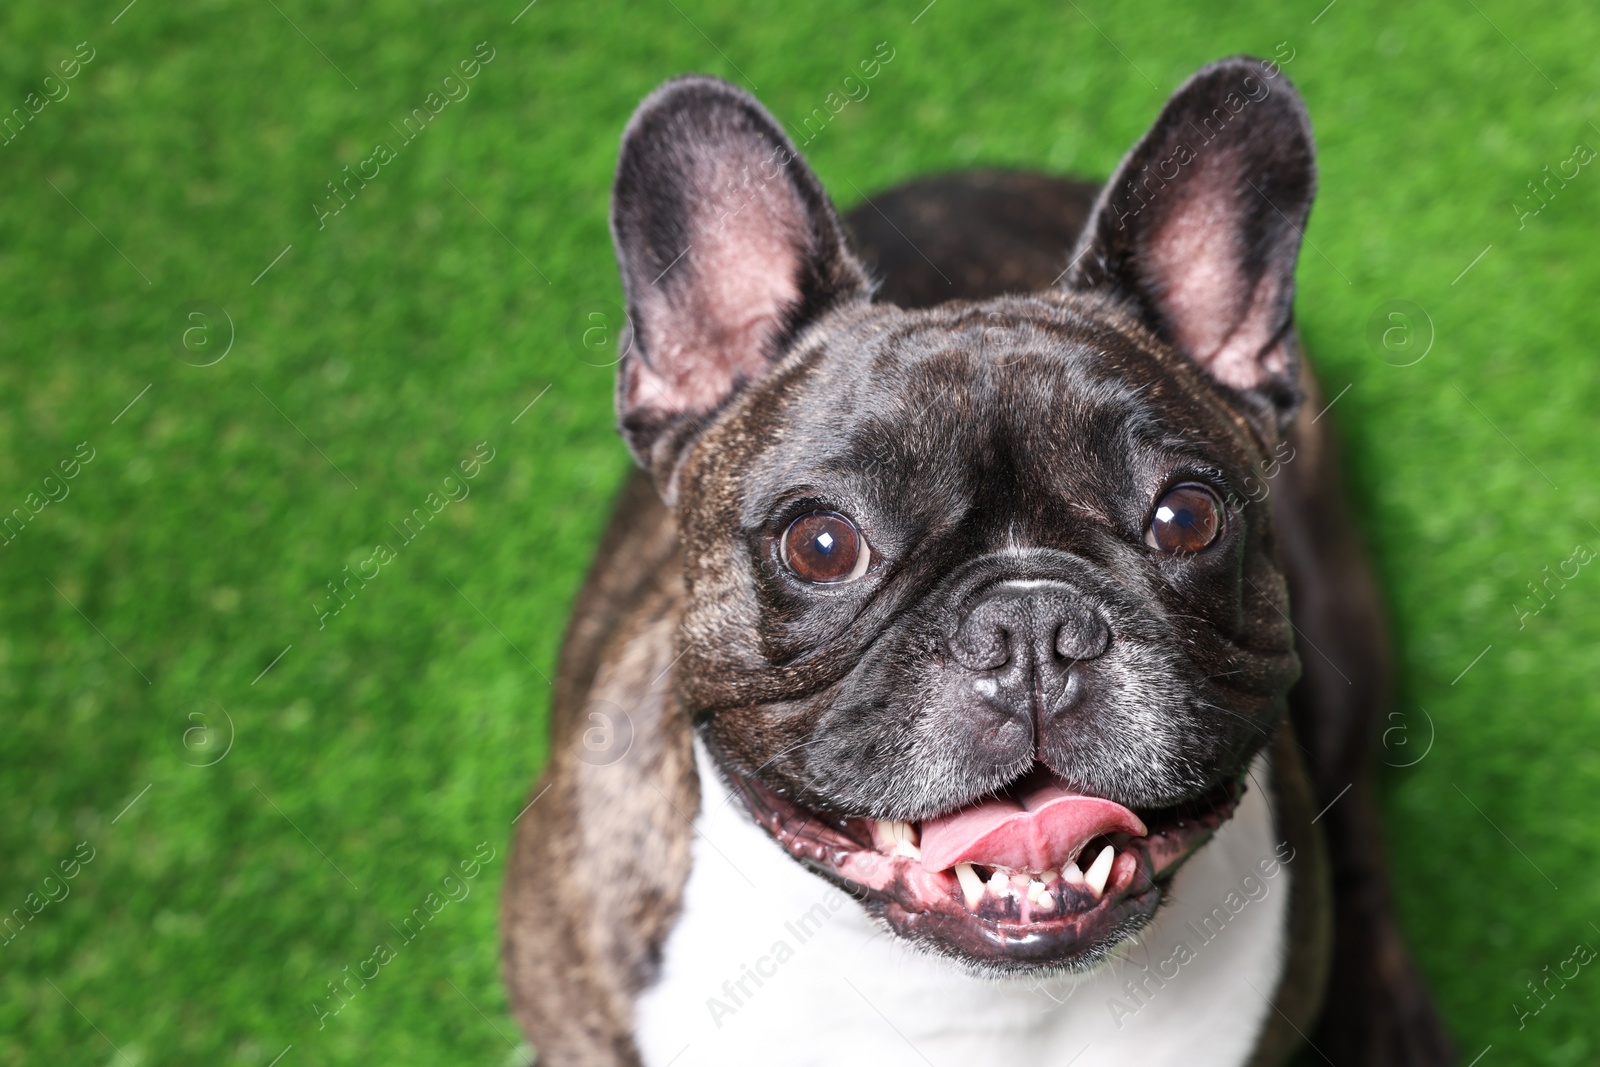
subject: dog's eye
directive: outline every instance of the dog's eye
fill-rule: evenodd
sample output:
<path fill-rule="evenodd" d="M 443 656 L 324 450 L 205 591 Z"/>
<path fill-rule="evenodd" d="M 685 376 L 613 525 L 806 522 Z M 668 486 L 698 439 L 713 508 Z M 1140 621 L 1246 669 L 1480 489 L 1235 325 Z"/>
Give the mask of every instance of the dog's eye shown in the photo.
<path fill-rule="evenodd" d="M 1144 539 L 1150 547 L 1167 554 L 1182 554 L 1198 552 L 1216 541 L 1222 529 L 1221 503 L 1214 492 L 1202 485 L 1190 483 L 1173 487 L 1159 500 L 1152 514 Z"/>
<path fill-rule="evenodd" d="M 816 584 L 844 583 L 864 575 L 870 559 L 870 550 L 855 524 L 848 518 L 835 512 L 817 511 L 802 516 L 794 520 L 784 534 L 780 544 L 783 563 L 791 572 L 804 581 Z"/>

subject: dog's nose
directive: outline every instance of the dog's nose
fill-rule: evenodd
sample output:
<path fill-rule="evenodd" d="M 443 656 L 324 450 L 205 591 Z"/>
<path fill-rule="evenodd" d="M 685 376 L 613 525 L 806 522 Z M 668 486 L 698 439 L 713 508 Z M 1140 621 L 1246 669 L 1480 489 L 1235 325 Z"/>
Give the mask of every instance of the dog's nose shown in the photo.
<path fill-rule="evenodd" d="M 953 656 L 961 666 L 976 673 L 998 672 L 1001 688 L 1024 686 L 1029 690 L 1053 693 L 1064 684 L 1073 663 L 1102 655 L 1110 644 L 1110 627 L 1080 592 L 1065 582 L 1050 580 L 1011 580 L 990 585 L 969 607 L 948 644 Z"/>

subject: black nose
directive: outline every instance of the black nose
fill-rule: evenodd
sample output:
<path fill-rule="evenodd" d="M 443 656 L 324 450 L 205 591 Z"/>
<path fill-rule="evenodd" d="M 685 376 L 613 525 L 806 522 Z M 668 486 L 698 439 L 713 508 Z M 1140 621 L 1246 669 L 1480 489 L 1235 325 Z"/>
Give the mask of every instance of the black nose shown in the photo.
<path fill-rule="evenodd" d="M 948 643 L 952 654 L 961 666 L 976 673 L 995 673 L 995 680 L 1006 695 L 1029 701 L 1035 695 L 1052 698 L 1068 688 L 1073 663 L 1102 655 L 1110 644 L 1110 628 L 1079 591 L 1064 582 L 1049 580 L 1012 580 L 989 586 L 971 605 Z"/>

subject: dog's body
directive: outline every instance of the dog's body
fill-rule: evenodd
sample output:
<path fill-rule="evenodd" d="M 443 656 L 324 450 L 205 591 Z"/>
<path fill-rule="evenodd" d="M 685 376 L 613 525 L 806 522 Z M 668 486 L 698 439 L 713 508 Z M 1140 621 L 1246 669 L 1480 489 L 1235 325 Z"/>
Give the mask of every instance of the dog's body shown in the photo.
<path fill-rule="evenodd" d="M 689 221 L 641 252 L 650 235 L 629 214 L 629 151 L 663 130 L 636 117 L 618 176 L 617 236 L 641 352 L 624 361 L 619 392 L 625 433 L 654 479 L 638 474 L 626 490 L 579 599 L 553 698 L 551 763 L 519 830 L 504 905 L 506 966 L 517 1014 L 547 1064 L 955 1062 L 961 1053 L 1035 1054 L 1055 1063 L 1282 1064 L 1308 1035 L 1333 1064 L 1446 1063 L 1447 1046 L 1391 918 L 1368 747 L 1387 689 L 1387 657 L 1377 598 L 1339 489 L 1337 464 L 1309 375 L 1293 374 L 1281 245 L 1295 244 L 1310 201 L 1309 137 L 1303 176 L 1274 156 L 1249 173 L 1285 226 L 1261 221 L 1262 255 L 1242 254 L 1256 297 L 1240 298 L 1226 339 L 1257 331 L 1234 370 L 1220 356 L 1205 368 L 1247 398 L 1196 434 L 1218 440 L 1231 418 L 1242 467 L 1268 488 L 1231 505 L 1232 582 L 1256 587 L 1224 630 L 1257 659 L 1232 670 L 1259 676 L 1260 698 L 1241 696 L 1223 723 L 1183 730 L 1186 761 L 1206 764 L 1192 782 L 1102 780 L 1073 754 L 1099 740 L 1093 724 L 1035 707 L 1025 741 L 1036 760 L 1088 797 L 1121 798 L 1148 814 L 1250 770 L 1248 792 L 1151 887 L 1122 870 L 1080 919 L 1011 919 L 956 904 L 918 913 L 906 878 L 884 882 L 872 850 L 807 853 L 783 805 L 801 797 L 810 825 L 853 816 L 930 820 L 916 824 L 927 848 L 940 811 L 1001 787 L 923 774 L 921 796 L 903 795 L 929 748 L 908 751 L 883 741 L 915 732 L 924 746 L 956 736 L 941 758 L 1002 761 L 1010 719 L 961 733 L 976 713 L 969 698 L 942 696 L 940 675 L 859 676 L 870 656 L 811 666 L 876 608 L 853 603 L 849 620 L 808 625 L 811 595 L 757 545 L 747 553 L 759 570 L 739 579 L 717 534 L 753 508 L 744 479 L 788 485 L 832 441 L 784 399 L 813 388 L 844 410 L 853 402 L 821 372 L 840 337 L 869 337 L 887 393 L 905 393 L 916 413 L 897 408 L 883 430 L 892 453 L 943 395 L 955 424 L 943 428 L 949 464 L 996 463 L 977 454 L 984 419 L 1011 426 L 999 438 L 1026 449 L 1026 392 L 1005 399 L 1009 364 L 1088 330 L 1135 395 L 1182 412 L 1119 337 L 1160 350 L 1103 290 L 1138 290 L 1118 269 L 1147 269 L 1163 230 L 1131 256 L 1117 245 L 1137 212 L 1091 186 L 1035 175 L 977 172 L 915 182 L 860 206 L 848 220 L 855 249 L 882 284 L 868 306 L 825 199 L 802 246 L 817 258 L 774 305 L 786 310 L 756 348 L 688 379 L 671 364 L 696 348 L 658 324 L 672 316 L 645 288 L 699 239 L 705 272 L 720 256 L 771 256 L 774 246 L 735 211 L 710 231 Z M 1150 694 L 1120 706 L 1110 659 L 1146 622 L 1116 587 L 1142 581 L 1114 560 L 1112 586 L 1098 583 L 1089 543 L 1040 535 L 1077 519 L 1025 505 L 1030 489 L 1015 489 L 981 509 L 999 532 L 970 535 L 956 562 L 871 620 L 873 656 L 925 669 L 916 622 L 906 612 L 928 616 L 943 638 L 935 660 L 968 657 L 969 620 L 994 608 L 992 589 L 1021 590 L 1024 621 L 1007 616 L 1007 656 L 1030 618 L 1051 612 L 1052 645 L 1029 678 L 1042 682 L 1053 651 L 1069 673 L 1106 663 L 1098 682 L 1061 682 L 1098 720 L 1149 711 Z M 884 357 L 885 337 L 952 336 L 977 354 L 927 389 L 925 357 Z M 641 116 L 692 116 L 732 91 L 676 82 L 641 108 Z M 793 203 L 770 204 L 771 178 L 742 202 L 758 209 L 744 219 L 818 212 L 815 181 L 795 175 Z M 1176 283 L 1139 290 L 1187 322 L 1164 332 L 1190 348 L 1205 333 Z M 692 316 L 697 323 L 747 299 L 762 270 L 712 288 Z M 886 519 L 865 530 L 877 562 L 938 538 L 900 536 Z M 1166 153 L 1181 94 L 1120 174 Z M 982 694 L 1006 685 L 1007 661 L 952 668 Z M 1183 206 L 1203 192 L 1173 181 L 1169 201 L 1150 200 L 1182 221 Z M 874 720 L 893 693 L 917 688 L 917 709 Z M 897 486 L 916 476 L 889 459 L 867 478 Z M 1214 680 L 1235 654 L 1191 646 Z M 1188 368 L 1160 364 L 1186 391 L 1209 391 Z M 705 348 L 751 332 L 748 308 Z M 1208 69 L 1213 82 L 1256 70 L 1238 61 Z M 753 113 L 709 123 L 714 144 Z M 822 749 L 821 761 L 784 769 L 796 749 Z M 1285 358 L 1252 380 L 1241 360 Z M 1017 376 L 1025 388 L 1055 372 L 1051 363 Z M 1223 140 L 1218 167 L 1251 148 Z M 915 469 L 939 464 L 937 446 L 917 452 Z M 1001 461 L 1031 478 L 1030 460 L 1009 454 Z M 862 512 L 884 506 L 835 487 Z M 1066 293 L 1052 289 L 1079 248 Z M 867 700 L 845 723 L 828 710 Z M 992 571 L 961 585 L 965 562 Z M 1118 728 L 1159 737 L 1163 723 Z M 756 123 L 762 149 L 782 139 Z"/>

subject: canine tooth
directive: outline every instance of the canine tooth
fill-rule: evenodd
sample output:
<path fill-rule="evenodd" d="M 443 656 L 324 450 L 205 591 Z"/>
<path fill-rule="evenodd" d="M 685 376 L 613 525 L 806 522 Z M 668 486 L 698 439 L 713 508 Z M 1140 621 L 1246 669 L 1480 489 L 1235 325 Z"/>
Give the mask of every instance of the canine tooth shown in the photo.
<path fill-rule="evenodd" d="M 1066 866 L 1062 868 L 1061 874 L 1064 882 L 1069 885 L 1083 885 L 1085 880 L 1082 872 L 1076 862 L 1070 862 Z"/>
<path fill-rule="evenodd" d="M 984 884 L 970 863 L 960 863 L 955 866 L 954 870 L 966 903 L 969 909 L 976 908 L 984 893 Z"/>
<path fill-rule="evenodd" d="M 1042 891 L 1036 903 L 1041 910 L 1046 911 L 1053 909 L 1054 905 L 1054 898 L 1052 893 L 1048 891 Z"/>
<path fill-rule="evenodd" d="M 920 860 L 921 856 L 920 848 L 914 843 L 915 832 L 910 823 L 902 821 L 877 819 L 878 836 L 887 844 L 890 855 L 907 857 Z"/>
<path fill-rule="evenodd" d="M 1045 883 L 1036 879 L 1032 879 L 1028 884 L 1027 895 L 1029 901 L 1036 904 L 1040 902 L 1041 896 L 1045 891 Z"/>
<path fill-rule="evenodd" d="M 1115 848 L 1107 844 L 1096 858 L 1085 876 L 1085 881 L 1097 899 L 1102 895 L 1115 857 Z"/>

